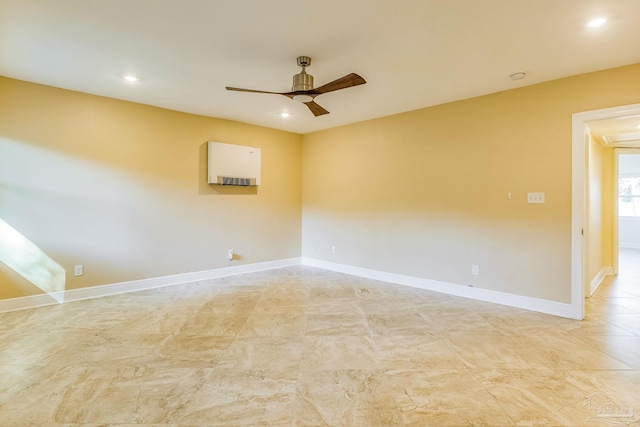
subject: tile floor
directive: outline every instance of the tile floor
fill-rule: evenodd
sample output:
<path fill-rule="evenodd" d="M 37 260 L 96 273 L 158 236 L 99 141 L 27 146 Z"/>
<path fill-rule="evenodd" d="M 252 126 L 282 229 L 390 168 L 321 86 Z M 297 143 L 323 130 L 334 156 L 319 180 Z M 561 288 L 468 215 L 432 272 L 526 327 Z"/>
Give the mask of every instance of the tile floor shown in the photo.
<path fill-rule="evenodd" d="M 176 427 L 215 426 L 579 426 L 640 425 L 640 256 L 636 268 L 622 269 L 618 278 L 607 278 L 595 296 L 587 301 L 587 320 L 576 321 L 303 267 L 290 268 L 30 310 L 0 314 L 0 426 L 23 427 L 171 426 Z"/>

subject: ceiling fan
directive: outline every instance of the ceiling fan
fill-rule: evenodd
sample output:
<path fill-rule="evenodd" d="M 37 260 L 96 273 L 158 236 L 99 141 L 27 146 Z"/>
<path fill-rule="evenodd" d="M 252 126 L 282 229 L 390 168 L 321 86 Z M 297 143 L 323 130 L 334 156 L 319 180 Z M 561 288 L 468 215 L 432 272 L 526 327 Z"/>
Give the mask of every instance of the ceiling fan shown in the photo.
<path fill-rule="evenodd" d="M 306 56 L 301 56 L 297 58 L 297 65 L 302 67 L 302 71 L 293 76 L 293 84 L 292 91 L 288 92 L 273 92 L 231 87 L 226 87 L 227 90 L 234 91 L 257 93 L 274 94 L 283 95 L 294 100 L 305 104 L 316 117 L 330 113 L 318 104 L 313 100 L 316 96 L 330 92 L 355 86 L 367 83 L 359 74 L 352 73 L 319 87 L 314 89 L 313 84 L 313 76 L 306 73 L 305 68 L 311 64 L 311 58 Z"/>

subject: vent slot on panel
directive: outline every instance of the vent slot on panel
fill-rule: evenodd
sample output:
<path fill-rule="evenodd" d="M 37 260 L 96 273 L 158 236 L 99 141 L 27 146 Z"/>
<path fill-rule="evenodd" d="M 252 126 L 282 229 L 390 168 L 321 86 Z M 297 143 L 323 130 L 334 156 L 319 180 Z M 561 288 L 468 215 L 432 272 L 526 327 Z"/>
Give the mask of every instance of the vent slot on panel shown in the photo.
<path fill-rule="evenodd" d="M 255 186 L 255 179 L 251 178 L 226 177 L 218 177 L 218 183 L 222 185 L 246 186 Z"/>

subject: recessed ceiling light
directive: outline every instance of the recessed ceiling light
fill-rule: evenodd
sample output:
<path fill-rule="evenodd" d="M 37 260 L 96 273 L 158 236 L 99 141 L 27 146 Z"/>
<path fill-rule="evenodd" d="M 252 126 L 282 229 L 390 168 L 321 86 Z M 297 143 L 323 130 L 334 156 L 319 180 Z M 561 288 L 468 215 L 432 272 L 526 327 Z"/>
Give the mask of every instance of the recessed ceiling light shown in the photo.
<path fill-rule="evenodd" d="M 124 75 L 123 74 L 123 78 L 127 81 L 130 82 L 134 82 L 138 81 L 138 78 L 135 76 L 128 74 Z"/>
<path fill-rule="evenodd" d="M 286 112 L 282 112 L 281 114 L 280 112 L 280 116 L 283 118 L 287 118 L 290 117 L 290 113 Z"/>
<path fill-rule="evenodd" d="M 516 72 L 510 76 L 511 79 L 515 81 L 524 79 L 526 77 L 526 73 L 524 72 Z"/>
<path fill-rule="evenodd" d="M 589 21 L 587 25 L 592 28 L 599 27 L 605 24 L 608 21 L 604 18 L 599 18 L 597 19 L 596 19 Z"/>

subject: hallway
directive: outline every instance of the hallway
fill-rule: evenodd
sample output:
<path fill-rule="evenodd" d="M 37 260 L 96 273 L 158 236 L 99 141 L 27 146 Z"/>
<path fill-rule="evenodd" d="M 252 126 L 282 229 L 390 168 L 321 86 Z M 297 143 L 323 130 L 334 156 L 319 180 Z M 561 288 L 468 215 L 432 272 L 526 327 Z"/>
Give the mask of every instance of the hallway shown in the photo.
<path fill-rule="evenodd" d="M 585 322 L 589 324 L 598 324 L 603 330 L 602 335 L 593 335 L 581 338 L 591 344 L 599 346 L 601 350 L 632 367 L 636 369 L 640 368 L 640 249 L 632 249 L 620 248 L 619 253 L 619 274 L 615 276 L 607 276 L 592 297 L 586 300 L 586 317 Z"/>

